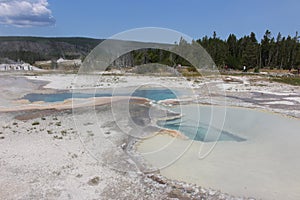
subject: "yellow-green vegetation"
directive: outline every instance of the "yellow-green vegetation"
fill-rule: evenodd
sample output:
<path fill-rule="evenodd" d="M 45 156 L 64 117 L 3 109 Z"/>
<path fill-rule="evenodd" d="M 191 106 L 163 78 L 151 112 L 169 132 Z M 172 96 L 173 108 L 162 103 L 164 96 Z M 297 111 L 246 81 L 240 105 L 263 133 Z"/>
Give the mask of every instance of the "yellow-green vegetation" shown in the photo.
<path fill-rule="evenodd" d="M 183 75 L 181 76 L 188 77 L 201 77 L 201 75 L 197 70 L 195 67 L 189 67 L 181 69 L 178 71 Z"/>
<path fill-rule="evenodd" d="M 272 81 L 288 84 L 298 86 L 300 86 L 300 76 L 296 77 L 280 77 L 272 78 L 271 81 Z"/>
<path fill-rule="evenodd" d="M 259 76 L 264 77 L 267 75 L 258 73 L 247 72 L 235 71 L 231 71 L 225 72 L 227 71 L 221 71 L 220 74 L 226 76 L 230 75 L 231 76 Z"/>

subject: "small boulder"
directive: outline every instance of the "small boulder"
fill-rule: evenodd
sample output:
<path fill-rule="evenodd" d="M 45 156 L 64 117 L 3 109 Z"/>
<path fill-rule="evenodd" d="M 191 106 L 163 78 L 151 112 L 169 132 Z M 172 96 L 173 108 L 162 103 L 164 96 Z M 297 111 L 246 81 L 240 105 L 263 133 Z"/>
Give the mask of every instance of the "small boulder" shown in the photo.
<path fill-rule="evenodd" d="M 100 178 L 97 176 L 93 178 L 88 181 L 88 183 L 89 185 L 94 186 L 98 185 L 100 181 Z"/>

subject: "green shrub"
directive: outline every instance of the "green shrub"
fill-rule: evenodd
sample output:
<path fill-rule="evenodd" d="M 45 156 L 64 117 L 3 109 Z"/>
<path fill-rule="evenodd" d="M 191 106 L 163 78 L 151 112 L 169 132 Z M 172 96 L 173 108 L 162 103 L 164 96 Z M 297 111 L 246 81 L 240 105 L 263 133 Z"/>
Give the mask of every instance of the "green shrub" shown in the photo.
<path fill-rule="evenodd" d="M 260 71 L 258 67 L 257 66 L 254 70 L 254 73 L 260 73 Z"/>
<path fill-rule="evenodd" d="M 277 78 L 273 78 L 269 81 L 273 81 L 287 84 L 298 86 L 300 86 L 300 77 L 275 77 Z"/>

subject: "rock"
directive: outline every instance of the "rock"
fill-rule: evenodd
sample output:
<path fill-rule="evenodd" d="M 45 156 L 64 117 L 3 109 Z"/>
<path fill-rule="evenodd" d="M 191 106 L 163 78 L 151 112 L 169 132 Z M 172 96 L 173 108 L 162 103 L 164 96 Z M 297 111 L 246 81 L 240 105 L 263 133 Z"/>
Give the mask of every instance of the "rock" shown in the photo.
<path fill-rule="evenodd" d="M 88 181 L 88 184 L 92 186 L 95 186 L 99 184 L 100 178 L 97 176 L 93 178 Z"/>
<path fill-rule="evenodd" d="M 202 194 L 206 194 L 207 192 L 205 189 L 201 188 L 200 191 Z"/>
<path fill-rule="evenodd" d="M 195 191 L 193 187 L 189 186 L 187 187 L 185 187 L 185 191 L 188 193 L 193 193 Z"/>
<path fill-rule="evenodd" d="M 213 196 L 218 192 L 211 190 L 209 190 L 208 194 L 211 196 Z"/>
<path fill-rule="evenodd" d="M 188 197 L 184 195 L 185 194 L 180 191 L 182 190 L 174 189 L 176 190 L 172 190 L 168 195 L 168 197 L 172 198 L 176 198 L 182 200 L 188 200 L 189 198 Z"/>
<path fill-rule="evenodd" d="M 76 177 L 78 178 L 80 178 L 84 175 L 80 174 L 77 174 Z"/>
<path fill-rule="evenodd" d="M 167 182 L 168 181 L 164 178 L 156 175 L 150 175 L 149 178 L 150 178 L 154 181 L 160 184 L 166 184 Z"/>
<path fill-rule="evenodd" d="M 174 188 L 179 189 L 183 189 L 183 186 L 177 183 L 174 183 L 173 186 Z"/>
<path fill-rule="evenodd" d="M 126 143 L 123 143 L 121 146 L 122 149 L 125 150 L 127 145 Z"/>

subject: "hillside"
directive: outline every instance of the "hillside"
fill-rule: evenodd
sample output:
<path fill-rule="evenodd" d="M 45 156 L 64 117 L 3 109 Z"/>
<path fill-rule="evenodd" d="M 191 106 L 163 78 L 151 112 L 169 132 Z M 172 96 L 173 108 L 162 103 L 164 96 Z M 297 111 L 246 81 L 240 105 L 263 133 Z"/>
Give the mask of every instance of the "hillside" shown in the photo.
<path fill-rule="evenodd" d="M 71 59 L 79 59 L 83 60 L 94 48 L 104 40 L 102 39 L 97 39 L 77 37 L 73 37 L 69 38 L 65 37 L 59 38 L 31 37 L 12 37 L 0 37 L 0 63 L 13 63 L 21 60 L 27 63 L 33 64 L 41 68 L 48 69 L 53 68 L 52 64 L 48 62 L 53 59 L 55 63 L 58 58 Z M 160 54 L 156 50 L 151 50 L 148 48 L 144 49 L 144 46 L 148 46 L 155 49 L 160 46 L 170 47 L 174 45 L 166 44 L 147 43 L 131 41 L 117 41 L 111 42 L 109 44 L 114 46 L 115 51 L 119 51 L 121 47 L 126 49 L 132 47 L 132 45 L 140 47 L 140 49 L 135 51 L 129 52 L 121 56 L 112 63 L 112 66 L 120 67 L 140 65 L 145 63 L 160 62 L 171 66 L 175 62 L 170 60 L 170 53 L 160 50 Z M 54 68 L 58 68 L 65 69 L 74 68 L 74 63 L 69 66 L 55 66 Z M 35 62 L 37 61 L 47 61 L 46 64 L 40 64 L 44 62 Z M 159 58 L 156 54 L 160 55 Z"/>
<path fill-rule="evenodd" d="M 38 60 L 44 60 L 57 59 L 61 57 L 68 59 L 83 58 L 95 47 L 104 40 L 98 39 L 75 37 L 48 38 L 40 37 L 0 37 L 0 58 L 8 58 L 12 60 L 22 60 L 31 64 Z"/>

